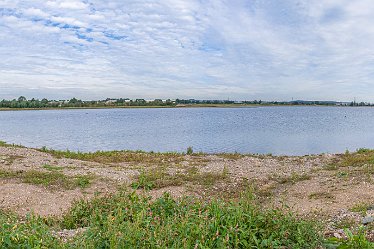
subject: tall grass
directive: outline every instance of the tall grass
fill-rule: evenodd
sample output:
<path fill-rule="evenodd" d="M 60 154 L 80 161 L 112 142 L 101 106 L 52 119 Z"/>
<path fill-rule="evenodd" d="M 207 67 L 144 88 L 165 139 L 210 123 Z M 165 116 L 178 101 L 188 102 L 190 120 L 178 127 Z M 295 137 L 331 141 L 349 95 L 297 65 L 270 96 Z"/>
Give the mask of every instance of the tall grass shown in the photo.
<path fill-rule="evenodd" d="M 205 201 L 193 198 L 174 199 L 168 194 L 164 194 L 161 198 L 151 201 L 150 198 L 127 192 L 121 192 L 108 196 L 96 197 L 90 201 L 79 200 L 62 218 L 44 219 L 33 216 L 29 216 L 21 220 L 15 215 L 0 212 L 0 248 L 146 248 L 312 248 L 357 248 L 368 249 L 373 248 L 373 243 L 368 242 L 365 238 L 365 231 L 360 231 L 356 236 L 347 230 L 348 240 L 325 240 L 321 233 L 321 226 L 316 222 L 299 219 L 291 213 L 280 209 L 262 209 L 257 206 L 252 195 L 248 192 L 236 202 L 226 202 L 221 200 Z M 85 231 L 64 242 L 58 239 L 53 231 L 64 229 L 75 229 L 85 227 Z"/>
<path fill-rule="evenodd" d="M 141 197 L 135 194 L 118 193 L 110 197 L 97 198 L 90 202 L 80 201 L 62 221 L 63 227 L 70 229 L 80 227 L 89 227 L 87 231 L 75 240 L 74 246 L 78 247 L 99 248 L 283 248 L 317 248 L 323 242 L 316 223 L 300 220 L 290 213 L 279 210 L 261 210 L 254 205 L 252 195 L 246 195 L 237 202 L 226 202 L 218 200 L 206 202 L 190 198 L 175 200 L 167 194 L 152 202 L 149 198 Z"/>

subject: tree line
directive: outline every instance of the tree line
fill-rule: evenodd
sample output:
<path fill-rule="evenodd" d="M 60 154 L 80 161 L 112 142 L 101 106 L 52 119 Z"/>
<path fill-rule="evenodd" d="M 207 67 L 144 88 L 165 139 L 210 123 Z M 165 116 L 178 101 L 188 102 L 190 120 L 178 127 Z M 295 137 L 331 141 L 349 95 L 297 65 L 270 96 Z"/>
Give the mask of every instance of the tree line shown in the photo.
<path fill-rule="evenodd" d="M 169 106 L 171 107 L 180 105 L 207 104 L 215 104 L 213 105 L 225 104 L 260 105 L 318 105 L 333 106 L 337 105 L 352 106 L 374 106 L 370 103 L 362 102 L 346 102 L 324 101 L 304 101 L 300 100 L 294 101 L 264 101 L 260 100 L 244 101 L 220 100 L 206 100 L 184 99 L 177 99 L 173 100 L 169 99 L 165 100 L 159 99 L 145 101 L 145 99 L 132 99 L 126 98 L 98 100 L 99 101 L 92 100 L 86 101 L 75 98 L 67 100 L 49 100 L 45 98 L 40 100 L 35 98 L 29 99 L 21 95 L 18 99 L 8 100 L 4 99 L 0 101 L 0 108 L 19 108 L 23 109 L 30 108 L 79 108 L 102 107 L 109 107 L 144 106 Z"/>

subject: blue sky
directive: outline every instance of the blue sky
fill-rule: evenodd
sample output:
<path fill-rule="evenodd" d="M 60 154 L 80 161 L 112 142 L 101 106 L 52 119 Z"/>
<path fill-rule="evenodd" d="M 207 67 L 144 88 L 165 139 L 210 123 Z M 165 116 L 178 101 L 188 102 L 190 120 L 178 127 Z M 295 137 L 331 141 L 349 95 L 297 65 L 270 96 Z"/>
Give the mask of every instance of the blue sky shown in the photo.
<path fill-rule="evenodd" d="M 87 99 L 97 99 L 109 97 L 158 98 L 248 99 L 279 100 L 301 99 L 324 100 L 351 100 L 355 97 L 360 101 L 374 101 L 374 4 L 372 0 L 303 0 L 162 0 L 156 1 L 138 0 L 1 0 L 0 5 L 0 98 L 13 98 L 21 95 L 40 98 L 45 97 L 58 99 L 76 97 Z"/>

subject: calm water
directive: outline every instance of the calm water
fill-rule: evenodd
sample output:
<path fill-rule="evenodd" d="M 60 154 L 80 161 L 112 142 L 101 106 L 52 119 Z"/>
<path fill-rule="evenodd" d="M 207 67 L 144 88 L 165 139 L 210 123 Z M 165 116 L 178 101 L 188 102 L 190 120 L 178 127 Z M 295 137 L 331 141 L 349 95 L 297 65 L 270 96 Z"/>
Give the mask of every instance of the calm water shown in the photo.
<path fill-rule="evenodd" d="M 187 146 L 193 146 L 194 151 L 212 152 L 271 153 L 275 154 L 296 155 L 312 154 L 328 152 L 343 152 L 347 149 L 352 150 L 362 147 L 374 148 L 374 108 L 324 107 L 262 107 L 258 108 L 191 108 L 169 109 L 116 109 L 21 111 L 0 112 L 0 140 L 32 147 L 40 147 L 45 146 L 56 149 L 66 149 L 84 151 L 109 150 L 120 150 L 124 149 L 154 151 L 186 151 Z"/>

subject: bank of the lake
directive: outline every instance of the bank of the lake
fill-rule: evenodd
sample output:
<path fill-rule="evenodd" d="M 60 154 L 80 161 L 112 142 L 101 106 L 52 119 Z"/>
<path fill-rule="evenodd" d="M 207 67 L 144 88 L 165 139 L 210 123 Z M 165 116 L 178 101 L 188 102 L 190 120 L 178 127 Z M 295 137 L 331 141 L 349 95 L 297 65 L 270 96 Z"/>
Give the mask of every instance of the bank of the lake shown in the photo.
<path fill-rule="evenodd" d="M 192 248 L 196 246 L 243 248 L 253 247 L 262 248 L 276 247 L 295 248 L 320 248 L 332 243 L 331 239 L 353 246 L 347 248 L 373 248 L 364 238 L 372 240 L 373 236 L 374 172 L 374 150 L 362 150 L 354 153 L 338 154 L 325 154 L 310 156 L 285 156 L 226 154 L 195 154 L 190 149 L 188 153 L 150 153 L 139 151 L 116 151 L 85 153 L 28 148 L 1 143 L 0 152 L 0 220 L 2 224 L 0 246 L 15 245 L 41 245 L 51 248 L 73 248 L 78 246 L 112 248 L 120 246 Z M 41 218 L 21 218 L 31 212 Z M 363 237 L 350 237 L 345 228 Z M 150 195 L 150 200 L 142 198 Z"/>

